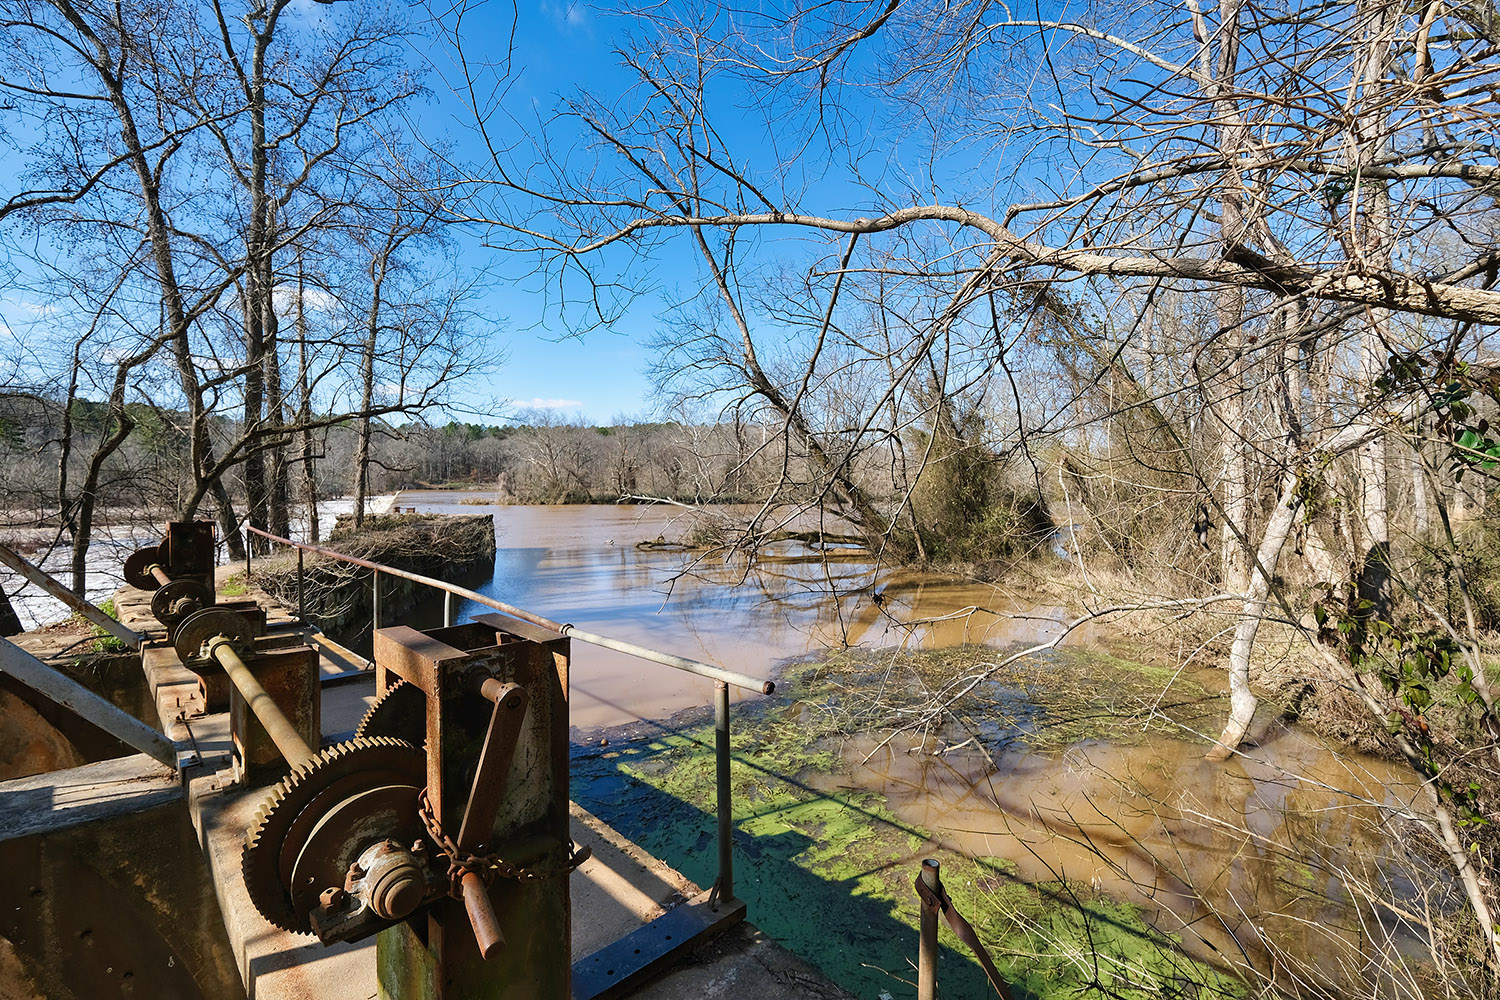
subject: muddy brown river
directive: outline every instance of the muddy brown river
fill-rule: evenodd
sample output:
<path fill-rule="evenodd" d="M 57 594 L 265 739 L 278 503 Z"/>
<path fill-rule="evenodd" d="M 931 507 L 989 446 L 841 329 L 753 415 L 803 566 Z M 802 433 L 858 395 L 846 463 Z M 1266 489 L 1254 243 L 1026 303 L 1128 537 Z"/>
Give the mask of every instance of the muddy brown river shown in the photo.
<path fill-rule="evenodd" d="M 1037 641 L 1058 632 L 1061 610 L 1018 605 L 999 588 L 889 570 L 874 578 L 868 560 L 844 555 L 823 560 L 789 548 L 747 565 L 743 558 L 727 562 L 670 548 L 639 548 L 637 542 L 680 541 L 693 527 L 683 510 L 668 506 L 574 505 L 570 506 L 495 506 L 497 555 L 494 579 L 474 589 L 504 602 L 602 634 L 763 677 L 788 658 L 842 644 L 944 646 L 967 642 L 1000 645 Z M 710 703 L 713 682 L 614 652 L 574 643 L 571 712 L 574 726 L 612 726 L 640 719 L 661 719 L 678 710 Z M 445 491 L 405 491 L 395 505 L 425 512 L 476 514 L 489 494 Z M 1099 642 L 1096 631 L 1081 629 L 1066 639 L 1071 643 Z M 461 618 L 491 610 L 471 602 L 456 609 Z M 883 598 L 878 606 L 866 588 L 873 582 Z"/>
<path fill-rule="evenodd" d="M 932 832 L 939 843 L 971 857 L 1007 858 L 1025 881 L 1072 880 L 1139 906 L 1152 925 L 1178 937 L 1195 956 L 1274 968 L 1278 951 L 1315 966 L 1346 962 L 1376 939 L 1403 952 L 1418 946 L 1395 912 L 1348 902 L 1365 891 L 1391 893 L 1389 814 L 1415 793 L 1406 772 L 1374 759 L 1330 752 L 1309 735 L 1277 725 L 1245 756 L 1224 765 L 1205 763 L 1200 744 L 1156 737 L 1128 746 L 1081 744 L 1060 755 L 1017 753 L 1002 756 L 909 754 L 902 743 L 853 742 L 845 750 L 845 773 L 828 778 L 878 792 L 903 821 Z M 760 676 L 770 676 L 779 662 L 838 645 L 1032 644 L 1058 634 L 1063 610 L 1025 605 L 1000 588 L 874 568 L 859 556 L 821 559 L 790 549 L 751 565 L 636 543 L 683 538 L 692 523 L 676 508 L 628 506 L 495 506 L 498 550 L 494 579 L 476 589 L 504 601 L 587 629 Z M 611 726 L 710 703 L 711 682 L 584 644 L 573 645 L 572 720 L 575 727 Z M 479 513 L 485 493 L 402 492 L 396 505 L 444 513 Z M 1069 635 L 1063 643 L 1106 648 L 1108 635 L 1094 626 Z M 488 610 L 469 604 L 460 616 Z"/>

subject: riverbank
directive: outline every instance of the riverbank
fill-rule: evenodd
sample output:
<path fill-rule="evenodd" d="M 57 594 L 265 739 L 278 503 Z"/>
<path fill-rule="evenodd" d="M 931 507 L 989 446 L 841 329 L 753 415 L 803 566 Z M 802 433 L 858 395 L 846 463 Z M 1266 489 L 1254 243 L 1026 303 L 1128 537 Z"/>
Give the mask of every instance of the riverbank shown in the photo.
<path fill-rule="evenodd" d="M 492 573 L 496 554 L 495 524 L 490 516 L 402 513 L 367 514 L 359 529 L 344 515 L 324 541 L 328 547 L 350 556 L 454 583 L 477 582 Z M 302 607 L 304 619 L 341 642 L 366 641 L 375 613 L 370 571 L 314 553 L 304 557 L 300 594 L 296 554 L 283 550 L 255 563 L 252 571 L 256 584 L 287 608 Z M 402 578 L 386 576 L 380 583 L 380 610 L 382 622 L 411 621 L 410 612 L 420 603 L 434 599 L 432 590 Z M 236 577 L 227 582 L 232 590 Z"/>
<path fill-rule="evenodd" d="M 1005 707 L 1001 716 L 974 720 L 987 736 L 959 739 L 961 726 L 945 722 L 915 734 L 875 728 L 853 733 L 849 724 L 877 719 L 861 706 L 873 701 L 900 716 L 899 700 L 963 662 L 962 674 L 994 658 L 994 649 L 970 649 L 914 655 L 889 650 L 880 659 L 885 672 L 873 676 L 870 651 L 792 665 L 782 677 L 792 699 L 753 703 L 735 713 L 733 730 L 737 887 L 764 931 L 860 997 L 909 996 L 917 938 L 917 906 L 912 884 L 922 857 L 937 857 L 954 904 L 978 931 L 1018 994 L 1038 998 L 1070 996 L 1092 983 L 1121 997 L 1155 997 L 1189 983 L 1212 995 L 1238 995 L 1238 984 L 1210 963 L 1187 954 L 1180 941 L 1151 927 L 1141 906 L 1117 899 L 1077 877 L 1030 879 L 1010 857 L 962 851 L 939 825 L 893 810 L 890 797 L 859 779 L 855 759 L 899 737 L 897 756 L 906 756 L 910 735 L 938 760 L 969 765 L 1024 744 L 1057 749 L 1087 732 L 1087 719 L 1129 700 L 1144 707 L 1160 693 L 1157 669 L 1079 653 L 993 677 L 987 703 Z M 666 722 L 576 733 L 572 792 L 575 799 L 700 882 L 712 876 L 713 720 L 695 710 Z M 989 989 L 977 964 L 945 931 L 939 978 L 946 996 L 982 996 Z M 1007 684 L 1034 667 L 1052 675 L 1070 674 L 1077 686 L 1028 689 Z M 1093 679 L 1108 674 L 1121 680 L 1104 698 L 1084 696 Z M 1174 699 L 1166 710 L 1176 711 L 1199 699 Z M 1121 733 L 1140 717 L 1118 719 Z"/>

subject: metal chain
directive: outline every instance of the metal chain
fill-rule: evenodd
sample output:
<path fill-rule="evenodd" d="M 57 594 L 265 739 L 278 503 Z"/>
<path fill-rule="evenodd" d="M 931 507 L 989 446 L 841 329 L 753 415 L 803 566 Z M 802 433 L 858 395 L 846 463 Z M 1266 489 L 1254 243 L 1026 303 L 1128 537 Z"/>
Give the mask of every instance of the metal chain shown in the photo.
<path fill-rule="evenodd" d="M 517 880 L 547 880 L 569 874 L 591 856 L 591 847 L 580 848 L 569 838 L 566 858 L 544 865 L 518 865 L 501 860 L 498 855 L 479 855 L 460 850 L 451 837 L 444 833 L 424 787 L 419 797 L 419 814 L 430 837 L 449 862 L 448 874 L 454 894 L 458 896 L 458 884 L 465 873 L 471 871 L 480 875 L 487 884 L 496 876 Z"/>

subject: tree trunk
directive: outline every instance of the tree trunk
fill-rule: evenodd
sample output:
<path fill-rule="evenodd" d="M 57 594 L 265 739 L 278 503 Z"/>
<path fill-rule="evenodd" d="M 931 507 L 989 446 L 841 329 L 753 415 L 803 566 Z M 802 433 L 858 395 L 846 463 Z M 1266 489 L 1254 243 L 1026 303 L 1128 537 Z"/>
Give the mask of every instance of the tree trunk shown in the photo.
<path fill-rule="evenodd" d="M 1290 469 L 1285 475 L 1279 500 L 1267 524 L 1251 569 L 1251 578 L 1231 646 L 1229 671 L 1231 707 L 1230 716 L 1216 746 L 1204 756 L 1210 760 L 1226 760 L 1245 738 L 1258 703 L 1249 686 L 1249 664 L 1255 641 L 1264 613 L 1278 561 L 1301 507 L 1297 493 L 1298 475 Z"/>
<path fill-rule="evenodd" d="M 87 552 L 91 543 L 93 519 L 97 504 L 97 488 L 103 465 L 110 455 L 121 447 L 135 426 L 123 405 L 128 367 L 122 365 L 118 370 L 110 401 L 110 414 L 116 422 L 115 429 L 95 450 L 79 492 L 73 535 L 71 558 L 72 590 L 79 595 L 85 594 L 87 585 Z"/>
<path fill-rule="evenodd" d="M 275 312 L 273 300 L 268 300 L 265 321 L 267 340 L 264 358 L 267 398 L 267 443 L 268 514 L 269 530 L 274 534 L 284 538 L 290 535 L 288 467 L 283 429 L 285 425 L 285 402 L 282 385 L 279 343 L 279 322 Z"/>
<path fill-rule="evenodd" d="M 389 256 L 378 254 L 371 262 L 372 297 L 363 349 L 361 371 L 361 402 L 354 470 L 354 491 L 353 522 L 356 529 L 362 526 L 367 501 L 373 402 L 375 375 L 375 362 L 380 322 L 382 285 Z"/>
<path fill-rule="evenodd" d="M 20 634 L 23 629 L 16 612 L 13 607 L 9 596 L 1 586 L 0 589 L 0 636 L 10 636 Z"/>
<path fill-rule="evenodd" d="M 195 479 L 194 496 L 181 516 L 191 517 L 199 498 L 207 491 L 214 494 L 232 557 L 244 554 L 237 537 L 232 533 L 235 521 L 232 503 L 218 475 L 205 482 L 205 470 L 214 467 L 213 448 L 190 340 L 190 322 L 180 286 L 176 279 L 171 230 L 160 200 L 160 178 L 147 160 L 121 74 L 117 73 L 111 50 L 72 8 L 64 4 L 61 9 L 70 22 L 96 48 L 94 65 L 121 125 L 120 137 L 141 192 L 147 229 L 147 240 L 162 295 L 162 305 L 175 365 L 190 415 L 190 457 Z"/>
<path fill-rule="evenodd" d="M 318 493 L 315 468 L 315 456 L 312 431 L 309 425 L 312 413 L 307 356 L 308 329 L 305 312 L 304 291 L 304 273 L 299 255 L 298 268 L 297 312 L 299 421 L 302 425 L 301 436 L 301 464 L 303 483 L 302 491 L 307 513 L 306 540 L 315 544 L 321 539 L 318 513 Z"/>
<path fill-rule="evenodd" d="M 1387 439 L 1377 435 L 1358 451 L 1356 463 L 1359 477 L 1358 500 L 1363 532 L 1357 590 L 1360 600 L 1371 602 L 1358 613 L 1363 620 L 1389 620 L 1391 591 Z M 1355 7 L 1360 20 L 1368 25 L 1367 50 L 1360 95 L 1363 104 L 1374 109 L 1356 116 L 1350 162 L 1366 166 L 1387 149 L 1382 94 L 1390 62 L 1389 40 L 1391 7 L 1387 0 L 1367 0 Z M 1388 274 L 1391 266 L 1392 227 L 1389 194 L 1385 181 L 1364 177 L 1354 190 L 1347 217 L 1351 231 L 1347 246 L 1362 270 Z M 1387 336 L 1388 310 L 1371 307 L 1360 343 L 1360 374 L 1370 407 L 1376 405 L 1374 396 L 1376 383 L 1385 373 L 1390 341 Z"/>
<path fill-rule="evenodd" d="M 1228 665 L 1231 698 L 1230 713 L 1219 750 L 1209 755 L 1213 760 L 1227 757 L 1247 731 L 1257 705 L 1249 680 L 1250 657 L 1267 591 L 1255 592 L 1261 578 L 1259 561 L 1255 567 L 1247 566 L 1251 521 L 1251 488 L 1247 453 L 1245 399 L 1246 335 L 1244 325 L 1245 290 L 1225 284 L 1217 293 L 1217 337 L 1223 377 L 1210 392 L 1210 405 L 1221 440 L 1221 586 L 1226 592 L 1246 594 L 1244 617 L 1237 627 Z M 1246 238 L 1244 183 L 1238 163 L 1246 135 L 1234 94 L 1239 53 L 1239 22 L 1241 0 L 1226 0 L 1219 6 L 1218 59 L 1211 78 L 1215 114 L 1220 122 L 1220 150 L 1234 165 L 1222 177 L 1220 240 L 1224 255 L 1230 255 Z M 1210 33 L 1194 5 L 1195 23 L 1206 63 Z M 1268 524 L 1267 539 L 1277 525 Z"/>

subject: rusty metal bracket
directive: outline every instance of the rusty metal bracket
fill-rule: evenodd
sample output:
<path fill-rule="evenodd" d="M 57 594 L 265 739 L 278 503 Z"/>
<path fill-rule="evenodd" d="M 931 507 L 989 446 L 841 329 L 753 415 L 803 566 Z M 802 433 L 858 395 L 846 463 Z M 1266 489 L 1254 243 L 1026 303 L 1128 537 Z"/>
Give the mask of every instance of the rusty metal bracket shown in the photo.
<path fill-rule="evenodd" d="M 940 913 L 958 938 L 973 952 L 983 968 L 989 981 L 1003 1000 L 1014 1000 L 1008 984 L 996 968 L 987 951 L 970 924 L 954 907 L 937 873 L 937 863 L 929 858 L 924 864 L 924 871 L 915 879 L 915 887 L 922 905 L 929 913 Z M 931 887 L 922 876 L 928 872 L 932 872 Z"/>

